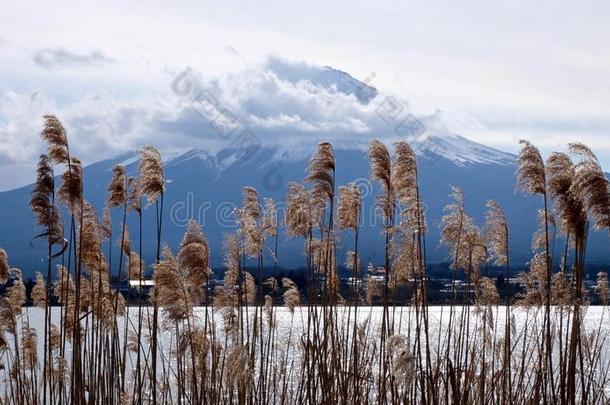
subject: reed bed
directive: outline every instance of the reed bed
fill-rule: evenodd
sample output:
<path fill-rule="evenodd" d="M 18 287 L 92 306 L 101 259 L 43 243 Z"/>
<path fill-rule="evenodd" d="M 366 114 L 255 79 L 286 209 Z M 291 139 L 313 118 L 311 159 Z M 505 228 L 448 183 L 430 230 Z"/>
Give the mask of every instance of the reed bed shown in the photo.
<path fill-rule="evenodd" d="M 354 184 L 335 185 L 335 159 L 331 143 L 321 142 L 302 182 L 289 183 L 284 218 L 280 218 L 274 200 L 260 197 L 256 189 L 244 186 L 242 206 L 235 213 L 238 231 L 225 235 L 223 283 L 213 283 L 208 242 L 199 224 L 191 220 L 176 252 L 163 243 L 164 196 L 167 190 L 160 153 L 150 145 L 141 150 L 138 176 L 131 178 L 119 164 L 114 169 L 104 210 L 100 216 L 84 196 L 82 164 L 70 152 L 66 130 L 55 116 L 45 116 L 41 135 L 49 149 L 40 159 L 30 205 L 41 231 L 36 237 L 47 245 L 46 276 L 38 272 L 29 295 L 20 270 L 11 267 L 7 253 L 0 248 L 0 281 L 6 288 L 0 299 L 0 399 L 7 404 L 107 403 L 111 404 L 224 403 L 405 403 L 446 404 L 581 403 L 602 404 L 610 402 L 610 365 L 606 308 L 609 297 L 607 273 L 599 273 L 594 292 L 583 290 L 588 227 L 606 231 L 610 228 L 610 187 L 597 159 L 589 148 L 579 143 L 569 144 L 569 153 L 552 153 L 546 161 L 532 144 L 524 140 L 515 181 L 520 189 L 540 200 L 539 228 L 532 238 L 532 256 L 528 271 L 518 274 L 523 291 L 512 295 L 508 224 L 501 205 L 489 200 L 485 222 L 480 227 L 467 211 L 463 191 L 454 187 L 442 223 L 442 243 L 447 247 L 454 276 L 448 305 L 429 305 L 426 247 L 427 230 L 415 153 L 406 142 L 396 142 L 391 152 L 383 143 L 373 139 L 369 152 L 372 179 L 381 185 L 377 203 L 384 222 L 379 236 L 385 241 L 384 262 L 364 267 L 359 257 L 359 227 L 362 217 L 360 189 Z M 290 278 L 266 278 L 264 269 L 282 264 L 277 242 L 280 234 L 303 240 L 307 285 L 300 288 Z M 142 257 L 143 210 L 155 210 L 155 258 L 147 267 Z M 481 274 L 481 268 L 490 261 L 506 276 L 502 295 L 495 281 Z M 342 236 L 349 233 L 353 247 L 343 259 L 336 252 Z M 129 280 L 137 299 L 127 305 L 119 288 Z M 339 277 L 338 264 L 344 261 L 351 274 L 346 286 Z M 136 239 L 126 224 L 129 217 L 137 218 Z M 601 307 L 589 307 L 591 297 L 605 304 Z M 120 218 L 120 227 L 113 226 L 112 216 Z M 466 279 L 466 288 L 457 288 L 460 279 Z M 148 291 L 149 278 L 155 285 Z"/>

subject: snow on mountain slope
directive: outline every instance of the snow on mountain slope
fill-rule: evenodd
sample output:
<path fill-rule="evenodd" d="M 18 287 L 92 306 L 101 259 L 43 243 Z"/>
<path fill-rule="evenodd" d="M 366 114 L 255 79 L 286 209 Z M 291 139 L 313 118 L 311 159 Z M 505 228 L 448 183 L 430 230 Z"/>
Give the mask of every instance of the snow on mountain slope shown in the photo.
<path fill-rule="evenodd" d="M 452 134 L 444 136 L 438 135 L 431 135 L 419 138 L 410 144 L 417 156 L 424 159 L 430 163 L 442 158 L 451 162 L 458 166 L 466 166 L 478 164 L 489 165 L 511 165 L 515 163 L 517 156 L 479 144 L 459 135 Z M 177 165 L 186 161 L 195 159 L 201 161 L 204 166 L 212 172 L 220 172 L 235 164 L 239 164 L 252 159 L 259 159 L 261 155 L 265 154 L 264 164 L 269 164 L 277 162 L 294 161 L 306 159 L 315 153 L 315 142 L 311 142 L 309 145 L 293 149 L 288 149 L 282 145 L 270 145 L 260 146 L 255 149 L 247 150 L 236 148 L 223 149 L 215 155 L 205 150 L 194 148 L 167 161 L 168 166 Z M 352 150 L 368 152 L 368 142 L 354 142 L 350 144 L 341 143 L 337 145 L 333 144 L 335 150 Z"/>
<path fill-rule="evenodd" d="M 192 160 L 196 160 L 202 162 L 205 167 L 209 169 L 213 169 L 216 168 L 216 156 L 215 156 L 204 150 L 196 148 L 188 150 L 187 152 L 178 155 L 169 159 L 165 163 L 165 165 L 170 167 L 179 165 Z"/>
<path fill-rule="evenodd" d="M 433 160 L 442 157 L 460 166 L 471 164 L 494 164 L 505 165 L 514 164 L 516 157 L 511 154 L 503 152 L 497 150 L 469 140 L 459 135 L 454 135 L 442 137 L 441 136 L 431 135 L 422 140 L 414 141 L 411 145 L 417 155 Z"/>
<path fill-rule="evenodd" d="M 236 147 L 221 149 L 217 154 L 200 148 L 193 148 L 181 153 L 177 153 L 164 157 L 165 167 L 175 167 L 190 161 L 195 161 L 211 175 L 218 176 L 223 171 L 235 165 L 242 165 L 253 160 L 258 160 L 259 168 L 263 166 L 290 161 L 306 160 L 315 153 L 316 146 L 314 141 L 302 147 L 290 148 L 280 144 L 260 145 L 246 149 Z M 430 164 L 442 158 L 458 166 L 466 166 L 479 164 L 508 165 L 515 164 L 516 156 L 472 141 L 462 136 L 456 134 L 442 135 L 433 135 L 422 136 L 409 143 L 417 156 Z M 332 144 L 335 150 L 353 150 L 367 153 L 369 139 L 358 142 Z M 124 154 L 118 163 L 126 167 L 137 164 L 138 158 L 137 151 Z"/>

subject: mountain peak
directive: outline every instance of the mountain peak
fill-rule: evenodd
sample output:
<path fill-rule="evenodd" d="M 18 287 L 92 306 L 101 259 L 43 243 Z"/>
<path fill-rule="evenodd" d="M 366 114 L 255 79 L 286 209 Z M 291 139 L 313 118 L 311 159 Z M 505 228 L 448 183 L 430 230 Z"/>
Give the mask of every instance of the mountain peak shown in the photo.
<path fill-rule="evenodd" d="M 296 63 L 290 62 L 277 58 L 269 58 L 265 67 L 271 71 L 278 77 L 289 82 L 294 83 L 301 81 L 308 81 L 317 86 L 327 88 L 343 94 L 355 96 L 361 104 L 366 105 L 377 96 L 378 92 L 376 88 L 355 78 L 348 73 L 338 69 L 328 66 L 317 66 L 304 63 Z"/>

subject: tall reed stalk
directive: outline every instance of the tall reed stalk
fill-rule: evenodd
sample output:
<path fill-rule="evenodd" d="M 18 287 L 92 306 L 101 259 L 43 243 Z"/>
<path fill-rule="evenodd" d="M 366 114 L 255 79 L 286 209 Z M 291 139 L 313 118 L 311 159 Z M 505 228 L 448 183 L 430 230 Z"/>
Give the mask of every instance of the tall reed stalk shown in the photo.
<path fill-rule="evenodd" d="M 516 264 L 510 264 L 509 217 L 497 202 L 488 201 L 483 232 L 466 208 L 464 192 L 455 186 L 440 224 L 442 244 L 448 249 L 453 280 L 443 287 L 445 306 L 432 306 L 426 256 L 426 222 L 416 155 L 406 142 L 397 142 L 391 152 L 382 142 L 372 141 L 369 152 L 372 176 L 382 189 L 377 203 L 383 222 L 383 261 L 363 264 L 361 223 L 368 218 L 360 188 L 352 182 L 335 190 L 337 164 L 331 143 L 320 142 L 302 183 L 290 183 L 283 215 L 274 201 L 245 186 L 236 232 L 224 236 L 224 266 L 211 270 L 213 255 L 201 224 L 191 219 L 175 254 L 163 241 L 163 208 L 166 182 L 160 152 L 149 146 L 140 151 L 139 176 L 133 179 L 121 165 L 114 168 L 101 221 L 94 206 L 86 200 L 82 164 L 69 154 L 66 131 L 56 117 L 46 116 L 42 135 L 49 149 L 40 159 L 30 204 L 46 250 L 46 277 L 38 271 L 29 295 L 21 270 L 10 267 L 7 252 L 0 248 L 0 379 L 0 402 L 10 404 L 49 403 L 257 403 L 428 403 L 608 403 L 607 310 L 602 308 L 597 326 L 587 321 L 590 300 L 608 304 L 608 274 L 601 272 L 593 289 L 585 290 L 587 239 L 589 229 L 610 230 L 610 188 L 595 154 L 583 144 L 569 144 L 569 153 L 551 153 L 545 162 L 535 147 L 525 140 L 518 162 L 517 181 L 524 191 L 542 196 L 538 228 L 532 239 L 532 256 L 526 271 L 518 273 L 519 288 L 512 281 Z M 304 275 L 302 284 L 278 273 L 282 267 L 278 256 L 279 234 L 304 240 Z M 145 209 L 142 199 L 155 206 L 152 291 L 145 297 Z M 113 209 L 118 217 L 119 262 L 113 261 Z M 556 242 L 561 248 L 561 270 L 553 274 L 552 260 Z M 135 305 L 129 309 L 119 289 L 133 287 Z M 337 255 L 348 249 L 345 261 L 349 280 L 342 279 Z M 134 213 L 138 225 L 132 241 L 126 225 Z M 71 218 L 64 231 L 59 201 Z M 54 165 L 64 168 L 56 191 Z M 493 278 L 502 275 L 503 285 Z M 30 301 L 38 310 L 25 306 Z"/>

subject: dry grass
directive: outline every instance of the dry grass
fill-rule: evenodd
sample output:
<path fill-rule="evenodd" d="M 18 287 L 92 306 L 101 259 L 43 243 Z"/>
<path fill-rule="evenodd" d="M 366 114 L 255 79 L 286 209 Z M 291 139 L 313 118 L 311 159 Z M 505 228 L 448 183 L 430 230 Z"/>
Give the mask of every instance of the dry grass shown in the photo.
<path fill-rule="evenodd" d="M 362 210 L 360 191 L 355 184 L 336 187 L 334 150 L 328 142 L 320 143 L 303 183 L 290 183 L 286 201 L 286 214 L 282 225 L 274 200 L 260 198 L 256 189 L 244 186 L 242 207 L 236 212 L 240 230 L 225 236 L 225 271 L 223 283 L 212 289 L 208 242 L 198 223 L 191 221 L 176 254 L 162 245 L 163 205 L 165 185 L 161 155 L 152 145 L 141 150 L 138 178 L 128 178 L 123 167 L 115 166 L 102 219 L 84 197 L 81 162 L 70 156 L 67 133 L 56 117 L 46 116 L 42 137 L 49 151 L 41 156 L 30 206 L 48 246 L 47 276 L 37 273 L 31 297 L 35 306 L 44 309 L 44 327 L 30 323 L 25 286 L 20 270 L 10 268 L 6 252 L 0 248 L 0 281 L 8 286 L 0 302 L 0 350 L 2 403 L 426 403 L 607 403 L 610 365 L 601 318 L 598 328 L 583 327 L 587 303 L 582 284 L 588 222 L 601 229 L 610 228 L 609 185 L 594 154 L 584 144 L 569 145 L 575 164 L 568 154 L 553 153 L 545 163 L 535 146 L 525 141 L 518 161 L 517 182 L 524 191 L 543 197 L 539 231 L 534 235 L 531 271 L 520 275 L 526 291 L 514 301 L 510 295 L 509 230 L 501 205 L 490 200 L 483 231 L 465 209 L 463 191 L 454 187 L 442 224 L 442 243 L 449 248 L 454 276 L 451 306 L 441 308 L 440 319 L 430 320 L 425 238 L 426 226 L 420 193 L 416 156 L 406 142 L 395 143 L 393 155 L 379 140 L 370 143 L 371 177 L 380 183 L 385 249 L 382 281 L 361 267 L 358 240 Z M 277 240 L 280 232 L 305 241 L 306 289 L 302 292 L 291 279 L 263 279 L 264 260 L 270 256 L 276 267 L 279 261 Z M 142 259 L 142 209 L 155 209 L 156 257 L 152 264 L 155 286 L 149 297 L 141 294 L 146 267 Z M 337 270 L 336 244 L 342 233 L 352 233 L 354 242 L 345 262 L 353 275 L 347 289 L 341 290 Z M 117 285 L 110 284 L 113 275 L 120 281 L 139 279 L 137 307 L 127 311 Z M 481 276 L 480 269 L 488 261 L 504 270 L 508 296 L 501 297 L 493 280 Z M 554 274 L 549 241 L 556 231 L 565 236 L 564 259 Z M 599 273 L 595 291 L 603 303 L 608 304 L 608 274 Z M 138 216 L 138 246 L 133 245 L 125 224 L 128 215 Z M 379 323 L 370 318 L 374 310 L 361 305 L 381 302 Z M 276 305 L 281 302 L 289 312 L 280 325 Z M 121 229 L 112 229 L 111 213 L 121 214 Z M 455 285 L 460 271 L 466 276 L 467 288 L 461 290 Z M 71 218 L 63 222 L 58 204 L 64 204 Z M 62 170 L 60 186 L 54 184 L 54 169 Z M 108 262 L 117 244 L 120 262 Z M 58 316 L 52 316 L 51 302 L 59 301 Z M 37 335 L 44 334 L 42 351 L 37 346 Z M 568 267 L 568 251 L 576 262 Z"/>

